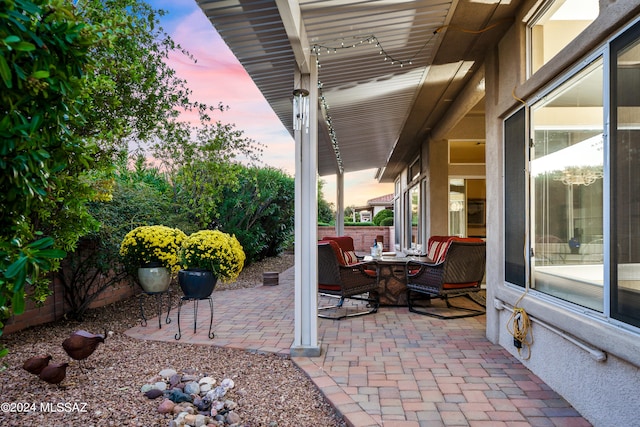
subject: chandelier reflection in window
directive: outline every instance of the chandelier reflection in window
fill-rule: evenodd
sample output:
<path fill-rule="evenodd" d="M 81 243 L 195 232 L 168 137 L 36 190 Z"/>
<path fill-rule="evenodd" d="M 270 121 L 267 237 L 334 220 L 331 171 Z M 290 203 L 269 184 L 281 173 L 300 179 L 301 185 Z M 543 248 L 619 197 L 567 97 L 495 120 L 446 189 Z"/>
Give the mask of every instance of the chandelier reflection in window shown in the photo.
<path fill-rule="evenodd" d="M 556 171 L 553 175 L 553 179 L 561 182 L 566 185 L 581 185 L 588 186 L 596 182 L 598 179 L 603 178 L 602 166 L 584 166 L 580 167 L 568 167 L 561 171 Z"/>

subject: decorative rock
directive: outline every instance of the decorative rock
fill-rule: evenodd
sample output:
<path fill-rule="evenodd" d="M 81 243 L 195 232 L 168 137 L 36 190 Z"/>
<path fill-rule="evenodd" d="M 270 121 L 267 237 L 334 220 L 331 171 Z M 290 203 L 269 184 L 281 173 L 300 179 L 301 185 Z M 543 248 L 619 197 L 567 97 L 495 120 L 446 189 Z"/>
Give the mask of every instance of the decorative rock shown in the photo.
<path fill-rule="evenodd" d="M 141 392 L 144 393 L 145 393 L 150 390 L 154 388 L 155 387 L 151 384 L 144 384 L 141 388 Z"/>
<path fill-rule="evenodd" d="M 240 423 L 241 420 L 239 415 L 235 412 L 233 411 L 229 411 L 231 412 L 227 413 L 225 421 L 229 424 L 231 424 L 231 425 Z"/>
<path fill-rule="evenodd" d="M 200 396 L 196 396 L 193 403 L 196 408 L 200 411 L 204 412 L 208 411 L 211 407 L 211 400 L 206 397 L 202 398 Z"/>
<path fill-rule="evenodd" d="M 158 405 L 157 410 L 158 414 L 171 414 L 175 418 L 169 422 L 169 427 L 215 427 L 226 426 L 233 427 L 242 425 L 240 417 L 235 411 L 239 406 L 238 402 L 230 399 L 223 400 L 228 390 L 235 387 L 234 381 L 227 377 L 216 386 L 217 382 L 215 378 L 206 375 L 200 378 L 196 370 L 191 368 L 182 370 L 180 375 L 175 370 L 167 368 L 161 371 L 140 388 L 141 392 L 151 400 L 164 395 L 165 399 Z M 246 396 L 248 392 L 244 389 L 239 389 L 238 396 Z M 241 398 L 239 402 L 243 404 L 244 399 Z M 278 426 L 275 422 L 271 427 Z"/>
<path fill-rule="evenodd" d="M 214 378 L 210 377 L 204 377 L 199 380 L 199 384 L 201 385 L 207 383 L 205 384 L 215 385 L 216 381 Z"/>
<path fill-rule="evenodd" d="M 230 389 L 234 387 L 234 382 L 232 379 L 226 378 L 228 379 L 224 379 L 221 383 L 221 386 L 227 389 Z"/>
<path fill-rule="evenodd" d="M 206 425 L 208 421 L 204 415 L 198 414 L 196 417 L 194 425 L 194 427 L 202 427 Z"/>
<path fill-rule="evenodd" d="M 184 412 L 183 412 L 179 414 L 178 415 L 174 420 L 177 426 L 184 426 L 185 422 L 185 418 L 188 414 Z"/>
<path fill-rule="evenodd" d="M 200 387 L 198 383 L 194 381 L 192 381 L 186 383 L 184 389 L 184 393 L 191 395 L 192 394 L 199 394 L 200 390 Z"/>
<path fill-rule="evenodd" d="M 221 399 L 226 393 L 227 389 L 221 386 L 217 386 L 214 390 L 207 392 L 206 396 L 212 400 L 213 401 Z"/>
<path fill-rule="evenodd" d="M 195 427 L 196 419 L 196 415 L 191 414 L 187 414 L 184 418 L 184 422 L 189 425 L 193 427 Z"/>
<path fill-rule="evenodd" d="M 163 378 L 169 378 L 172 376 L 177 374 L 177 371 L 173 369 L 167 368 L 169 369 L 163 369 L 163 370 L 159 372 L 159 376 Z"/>
<path fill-rule="evenodd" d="M 188 402 L 192 402 L 192 397 L 189 395 L 184 393 L 177 389 L 171 389 L 173 390 L 164 392 L 165 396 L 169 399 L 175 403 Z"/>
<path fill-rule="evenodd" d="M 176 406 L 175 403 L 168 399 L 164 399 L 158 407 L 157 410 L 158 413 L 165 414 L 172 413 L 175 406 Z"/>
<path fill-rule="evenodd" d="M 185 412 L 188 414 L 195 414 L 196 411 L 195 410 L 193 406 L 188 402 L 184 402 L 183 411 L 184 412 Z"/>
<path fill-rule="evenodd" d="M 172 388 L 181 383 L 181 380 L 182 376 L 178 374 L 174 374 L 169 377 L 169 383 Z"/>
<path fill-rule="evenodd" d="M 186 382 L 185 383 L 192 381 L 197 381 L 198 379 L 199 378 L 195 375 L 191 374 L 184 374 L 182 377 L 182 382 Z"/>
<path fill-rule="evenodd" d="M 153 388 L 144 393 L 144 395 L 149 399 L 155 399 L 163 395 L 163 391 L 159 390 L 155 388 Z"/>

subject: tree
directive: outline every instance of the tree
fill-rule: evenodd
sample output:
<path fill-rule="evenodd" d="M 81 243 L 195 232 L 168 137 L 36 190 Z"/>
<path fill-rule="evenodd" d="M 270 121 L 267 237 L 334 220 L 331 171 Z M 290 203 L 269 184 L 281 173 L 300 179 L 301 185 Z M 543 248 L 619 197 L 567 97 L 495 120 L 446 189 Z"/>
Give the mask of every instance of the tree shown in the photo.
<path fill-rule="evenodd" d="M 242 156 L 256 163 L 261 149 L 259 144 L 243 135 L 243 131 L 235 129 L 233 125 L 218 122 L 210 123 L 204 116 L 201 126 L 194 130 L 196 136 L 195 141 L 174 137 L 180 133 L 168 137 L 163 143 L 154 145 L 154 156 L 163 162 L 163 169 L 166 170 L 174 187 L 174 200 L 192 219 L 202 229 L 215 227 L 215 221 L 219 214 L 216 207 L 222 202 L 223 192 L 238 189 L 239 183 L 239 175 L 243 169 L 238 159 Z"/>
<path fill-rule="evenodd" d="M 25 285 L 33 285 L 35 299 L 42 302 L 49 293 L 48 284 L 43 278 L 46 272 L 56 268 L 56 260 L 64 256 L 64 251 L 58 249 L 95 225 L 81 205 L 95 194 L 89 184 L 76 178 L 92 168 L 95 146 L 70 130 L 83 125 L 81 94 L 87 70 L 91 65 L 89 52 L 95 44 L 95 35 L 76 13 L 73 5 L 62 1 L 41 4 L 26 0 L 2 1 L 0 5 L 0 132 L 3 140 L 0 156 L 0 203 L 4 207 L 0 213 L 0 333 L 4 322 L 11 313 L 18 314 L 24 311 Z M 65 210 L 62 216 L 51 216 L 51 206 L 63 206 Z M 69 228 L 69 221 L 76 223 Z"/>
<path fill-rule="evenodd" d="M 241 167 L 239 187 L 225 189 L 221 203 L 218 209 L 219 214 L 217 220 L 221 230 L 235 235 L 243 246 L 247 259 L 247 263 L 255 262 L 266 257 L 278 255 L 285 249 L 289 242 L 294 229 L 295 207 L 294 201 L 295 195 L 295 183 L 294 179 L 278 169 L 267 167 Z"/>
<path fill-rule="evenodd" d="M 324 199 L 323 189 L 325 182 L 321 180 L 318 180 L 318 222 L 330 224 L 335 222 L 334 205 L 330 203 Z"/>
<path fill-rule="evenodd" d="M 212 168 L 221 159 L 231 159 L 243 150 L 254 156 L 254 144 L 243 138 L 225 138 L 234 132 L 233 127 L 212 122 L 211 113 L 225 109 L 220 105 L 212 107 L 190 101 L 187 86 L 164 61 L 172 51 L 177 50 L 188 56 L 159 26 L 158 17 L 163 13 L 138 0 L 87 0 L 73 4 L 63 0 L 52 0 L 47 4 L 26 0 L 0 0 L 0 132 L 4 141 L 0 151 L 0 166 L 6 172 L 0 176 L 0 198 L 3 207 L 0 217 L 0 322 L 12 313 L 19 314 L 24 310 L 25 283 L 32 285 L 34 299 L 42 302 L 49 292 L 44 273 L 56 267 L 56 260 L 64 256 L 62 249 L 73 251 L 81 237 L 97 230 L 99 223 L 89 213 L 88 204 L 93 201 L 110 199 L 114 183 L 112 163 L 134 141 L 139 141 L 141 150 L 156 146 L 181 155 L 164 157 L 172 161 L 187 159 L 181 166 L 206 164 L 206 173 L 220 174 L 201 188 L 210 189 L 218 182 L 234 182 L 228 168 Z M 204 127 L 196 132 L 195 127 L 179 120 L 180 111 L 197 110 Z M 198 146 L 192 149 L 187 143 L 195 136 Z"/>

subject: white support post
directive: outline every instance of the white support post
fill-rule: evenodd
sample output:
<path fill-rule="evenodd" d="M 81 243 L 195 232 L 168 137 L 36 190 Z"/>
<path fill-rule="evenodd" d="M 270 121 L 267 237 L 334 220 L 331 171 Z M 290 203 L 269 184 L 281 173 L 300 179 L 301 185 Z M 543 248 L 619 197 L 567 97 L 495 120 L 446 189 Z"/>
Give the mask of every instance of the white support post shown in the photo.
<path fill-rule="evenodd" d="M 337 202 L 336 211 L 336 222 L 335 227 L 337 236 L 344 236 L 344 174 L 338 171 L 336 181 L 336 198 Z"/>
<path fill-rule="evenodd" d="M 306 110 L 309 115 L 308 131 L 304 121 L 295 132 L 295 247 L 295 289 L 294 338 L 290 351 L 291 357 L 302 356 L 309 357 L 320 356 L 321 348 L 318 340 L 317 293 L 318 270 L 317 263 L 317 209 L 318 193 L 317 180 L 318 168 L 317 163 L 318 141 L 318 104 L 317 71 L 315 56 L 310 60 L 310 74 L 302 74 L 297 69 L 294 80 L 295 84 L 309 91 L 309 106 Z"/>

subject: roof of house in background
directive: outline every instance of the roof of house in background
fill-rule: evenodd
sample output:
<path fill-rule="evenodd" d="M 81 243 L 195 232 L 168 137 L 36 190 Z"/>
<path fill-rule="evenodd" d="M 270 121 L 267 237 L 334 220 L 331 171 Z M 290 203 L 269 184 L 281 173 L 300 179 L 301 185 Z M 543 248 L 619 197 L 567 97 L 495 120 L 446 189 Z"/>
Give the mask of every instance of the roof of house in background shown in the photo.
<path fill-rule="evenodd" d="M 394 194 L 392 193 L 390 194 L 389 194 L 370 199 L 367 201 L 367 205 L 372 206 L 393 206 L 393 204 Z"/>

